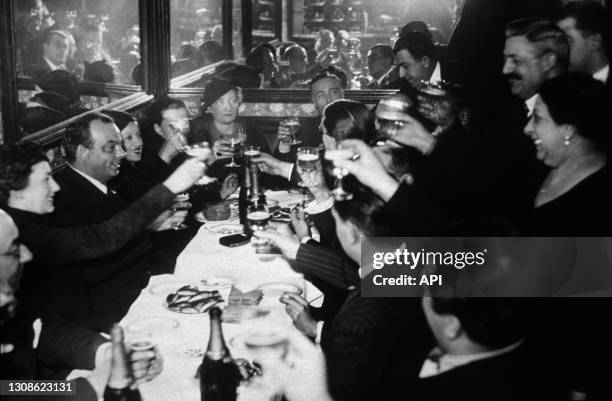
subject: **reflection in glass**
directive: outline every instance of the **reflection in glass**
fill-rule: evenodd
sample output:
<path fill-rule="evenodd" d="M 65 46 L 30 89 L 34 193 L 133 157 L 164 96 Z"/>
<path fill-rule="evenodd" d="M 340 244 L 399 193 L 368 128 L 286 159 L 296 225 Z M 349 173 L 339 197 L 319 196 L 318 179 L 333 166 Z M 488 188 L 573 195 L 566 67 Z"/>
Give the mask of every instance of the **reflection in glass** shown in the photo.
<path fill-rule="evenodd" d="M 171 0 L 171 55 L 172 59 L 171 72 L 172 78 L 180 76 L 199 68 L 227 58 L 223 43 L 222 10 L 222 0 Z"/>
<path fill-rule="evenodd" d="M 51 71 L 62 70 L 73 74 L 78 81 L 125 84 L 138 84 L 132 77 L 133 70 L 140 62 L 138 22 L 138 0 L 106 0 L 81 2 L 50 0 L 25 0 L 15 2 L 16 6 L 15 24 L 17 55 L 17 70 L 19 74 L 32 77 L 35 82 Z"/>

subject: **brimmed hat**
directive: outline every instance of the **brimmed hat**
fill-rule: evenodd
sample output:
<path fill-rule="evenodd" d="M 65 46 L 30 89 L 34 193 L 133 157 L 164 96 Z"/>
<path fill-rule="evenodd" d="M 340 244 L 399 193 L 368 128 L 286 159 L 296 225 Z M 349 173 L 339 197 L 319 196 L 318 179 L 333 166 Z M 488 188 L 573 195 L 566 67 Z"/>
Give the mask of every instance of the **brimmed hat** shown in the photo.
<path fill-rule="evenodd" d="M 203 103 L 203 109 L 205 110 L 209 107 L 216 101 L 224 95 L 231 90 L 234 90 L 238 88 L 233 82 L 226 79 L 214 77 L 207 85 L 205 88 L 204 95 L 202 99 Z"/>

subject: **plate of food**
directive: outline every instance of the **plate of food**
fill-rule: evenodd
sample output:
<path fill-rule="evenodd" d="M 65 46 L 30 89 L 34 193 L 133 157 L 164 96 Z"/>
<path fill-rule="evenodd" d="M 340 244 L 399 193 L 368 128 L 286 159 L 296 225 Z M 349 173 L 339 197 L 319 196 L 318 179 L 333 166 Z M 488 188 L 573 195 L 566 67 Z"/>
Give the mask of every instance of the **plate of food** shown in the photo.
<path fill-rule="evenodd" d="M 169 294 L 164 301 L 164 306 L 171 311 L 184 314 L 201 314 L 206 313 L 214 306 L 224 301 L 217 290 L 204 290 L 192 285 L 186 285 Z"/>
<path fill-rule="evenodd" d="M 244 230 L 242 225 L 235 223 L 215 222 L 215 224 L 208 224 L 205 226 L 208 231 L 214 234 L 221 235 L 228 235 L 243 234 Z"/>
<path fill-rule="evenodd" d="M 154 295 L 166 296 L 171 293 L 174 292 L 180 288 L 187 285 L 192 284 L 184 281 L 184 280 L 169 279 L 169 280 L 157 283 L 158 284 L 153 285 L 149 288 L 149 292 Z"/>

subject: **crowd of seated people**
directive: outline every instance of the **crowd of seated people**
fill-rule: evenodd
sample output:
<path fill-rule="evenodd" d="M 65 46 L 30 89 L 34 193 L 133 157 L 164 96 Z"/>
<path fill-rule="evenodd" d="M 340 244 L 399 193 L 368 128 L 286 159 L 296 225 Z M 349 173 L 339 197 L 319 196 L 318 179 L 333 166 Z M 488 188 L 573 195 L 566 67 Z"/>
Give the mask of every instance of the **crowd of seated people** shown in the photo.
<path fill-rule="evenodd" d="M 94 371 L 82 382 L 84 399 L 98 399 L 108 375 L 108 342 L 102 334 L 123 318 L 151 275 L 173 272 L 175 258 L 196 231 L 175 232 L 176 225 L 187 219 L 187 212 L 176 209 L 176 195 L 189 190 L 192 204 L 223 200 L 236 191 L 243 176 L 226 165 L 233 153 L 232 140 L 260 147 L 262 153 L 253 159 L 261 173 L 264 188 L 303 188 L 313 200 L 291 212 L 291 223 L 255 232 L 254 236 L 274 243 L 291 266 L 324 293 L 324 303 L 317 309 L 299 294 L 285 293 L 280 299 L 297 330 L 288 337 L 290 358 L 259 360 L 263 374 L 255 380 L 292 401 L 336 400 L 559 399 L 612 399 L 609 380 L 612 331 L 612 303 L 609 298 L 474 298 L 465 293 L 457 274 L 440 286 L 431 286 L 420 298 L 363 297 L 362 242 L 369 237 L 495 236 L 608 237 L 612 235 L 612 189 L 609 162 L 608 36 L 605 9 L 595 1 L 569 2 L 555 20 L 534 18 L 512 21 L 506 26 L 500 73 L 506 80 L 518 107 L 503 107 L 504 118 L 492 128 L 485 112 L 470 103 L 461 88 L 439 81 L 447 76 L 425 23 L 409 23 L 392 46 L 374 45 L 366 57 L 372 78 L 369 87 L 399 89 L 372 108 L 344 96 L 352 81 L 340 62 L 328 61 L 330 45 L 348 38 L 322 31 L 316 46 L 322 57 L 309 66 L 307 50 L 297 44 L 287 44 L 278 55 L 274 47 L 262 44 L 247 56 L 245 64 L 221 64 L 206 85 L 199 117 L 192 119 L 183 100 L 167 97 L 154 98 L 139 118 L 118 110 L 87 114 L 67 127 L 64 138 L 67 167 L 52 172 L 46 153 L 30 142 L 0 147 L 0 244 L 2 307 L 2 344 L 14 347 L 2 355 L 2 378 L 63 378 L 74 368 Z M 289 129 L 275 120 L 268 126 L 239 116 L 243 87 L 275 88 L 307 86 L 318 117 L 300 119 L 299 144 L 317 149 L 320 155 L 335 149 L 351 150 L 353 157 L 332 162 L 349 174 L 340 181 L 320 159 L 314 171 L 299 168 L 296 147 L 283 148 Z M 33 99 L 27 111 L 33 114 L 55 110 L 67 116 L 78 110 L 70 79 L 52 80 L 46 75 L 47 90 Z M 497 273 L 471 277 L 483 285 L 482 289 L 504 287 L 503 276 L 529 267 L 523 251 L 503 241 L 496 258 L 488 262 Z M 161 355 L 132 354 L 135 380 L 160 380 Z M 184 146 L 207 141 L 212 151 L 207 160 L 185 157 Z M 205 171 L 218 182 L 192 188 Z M 473 249 L 474 243 L 457 240 L 457 250 Z M 199 52 L 184 48 L 190 58 Z M 561 263 L 553 276 L 563 274 Z"/>

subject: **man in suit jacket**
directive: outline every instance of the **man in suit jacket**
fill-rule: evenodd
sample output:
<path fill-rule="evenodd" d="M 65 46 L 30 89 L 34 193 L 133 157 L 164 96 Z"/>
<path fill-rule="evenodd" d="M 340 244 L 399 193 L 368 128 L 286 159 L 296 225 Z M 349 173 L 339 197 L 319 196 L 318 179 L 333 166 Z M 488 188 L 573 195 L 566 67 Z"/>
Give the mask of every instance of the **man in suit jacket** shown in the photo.
<path fill-rule="evenodd" d="M 66 134 L 66 149 L 69 166 L 54 176 L 61 188 L 56 198 L 56 209 L 50 222 L 59 227 L 70 227 L 101 223 L 125 208 L 126 204 L 106 186 L 107 181 L 118 174 L 121 159 L 125 156 L 117 128 L 109 117 L 97 113 L 85 117 L 68 127 Z M 147 284 L 149 275 L 147 261 L 151 248 L 146 232 L 142 232 L 113 253 L 86 261 L 66 265 L 64 271 L 72 271 L 70 283 L 75 287 L 72 292 L 61 291 L 57 296 L 63 300 L 63 312 L 85 326 L 102 331 L 107 331 L 112 323 L 122 318 L 143 287 Z M 62 288 L 61 284 L 55 288 Z"/>
<path fill-rule="evenodd" d="M 35 144 L 25 142 L 16 145 L 0 147 L 0 176 L 6 177 L 0 184 L 0 205 L 10 214 L 20 230 L 21 239 L 37 256 L 22 277 L 21 302 L 22 307 L 38 315 L 43 305 L 47 306 L 53 302 L 47 291 L 59 271 L 57 266 L 104 257 L 120 250 L 135 238 L 141 235 L 156 217 L 171 206 L 176 195 L 191 186 L 194 180 L 200 177 L 202 169 L 191 161 L 183 165 L 162 184 L 157 185 L 142 197 L 110 218 L 94 225 L 57 228 L 46 225 L 44 215 L 52 212 L 54 208 L 53 199 L 56 192 L 60 189 L 51 176 L 51 171 L 46 154 Z"/>
<path fill-rule="evenodd" d="M 0 289 L 2 293 L 0 300 L 0 340 L 2 348 L 0 359 L 0 380 L 30 380 L 40 378 L 47 379 L 52 378 L 59 379 L 64 377 L 52 377 L 41 375 L 36 356 L 37 352 L 51 352 L 75 365 L 93 371 L 87 379 L 82 378 L 72 381 L 72 385 L 76 386 L 75 399 L 82 401 L 95 401 L 102 395 L 110 373 L 110 355 L 103 344 L 108 342 L 99 333 L 80 326 L 70 325 L 57 316 L 43 323 L 42 328 L 27 314 L 23 314 L 15 294 L 19 283 L 19 276 L 24 264 L 33 257 L 28 249 L 18 241 L 19 232 L 9 215 L 0 209 Z M 149 381 L 161 372 L 161 364 L 150 363 L 144 375 L 137 375 Z M 139 363 L 159 357 L 153 351 L 146 354 L 132 354 L 132 362 Z M 20 396 L 14 398 L 9 395 L 7 399 L 37 399 L 36 397 Z M 59 396 L 45 397 L 51 400 L 64 398 Z"/>
<path fill-rule="evenodd" d="M 311 80 L 310 87 L 313 104 L 321 116 L 324 108 L 333 101 L 338 100 L 344 97 L 343 88 L 343 81 L 346 81 L 346 74 L 342 75 L 344 72 L 333 66 L 328 66 L 320 72 Z M 275 158 L 270 155 L 262 153 L 260 157 L 254 159 L 261 171 L 265 173 L 286 178 L 291 184 L 297 185 L 301 180 L 292 162 L 283 161 Z M 319 124 L 315 124 L 309 119 L 311 126 L 302 126 L 302 138 L 304 146 L 318 146 L 326 141 L 326 137 L 322 135 L 318 128 Z M 282 128 L 279 128 L 279 134 L 283 134 Z"/>
<path fill-rule="evenodd" d="M 34 80 L 48 72 L 58 70 L 68 70 L 66 63 L 68 59 L 71 39 L 69 34 L 61 30 L 49 30 L 43 37 L 43 53 L 30 65 L 26 66 L 26 73 L 34 79 Z"/>
<path fill-rule="evenodd" d="M 569 38 L 570 49 L 569 70 L 581 72 L 592 75 L 596 79 L 609 84 L 608 25 L 607 10 L 598 2 L 591 0 L 587 1 L 573 1 L 566 4 L 562 9 L 556 24 L 566 33 Z"/>
<path fill-rule="evenodd" d="M 378 44 L 370 48 L 366 57 L 369 74 L 373 78 L 371 82 L 367 84 L 366 89 L 386 89 L 386 86 L 390 83 L 388 77 L 391 75 L 394 68 L 394 57 L 393 50 L 390 46 L 382 44 Z"/>
<path fill-rule="evenodd" d="M 310 317 L 306 301 L 293 294 L 285 294 L 280 298 L 297 327 L 305 334 L 320 341 L 327 362 L 330 393 L 335 400 L 370 400 L 374 399 L 397 400 L 405 398 L 405 388 L 416 382 L 420 360 L 432 342 L 422 313 L 416 299 L 401 300 L 386 298 L 362 298 L 359 286 L 354 286 L 339 311 L 333 318 L 317 323 Z M 343 248 L 352 260 L 358 263 L 361 259 L 361 241 L 368 235 L 378 236 L 389 233 L 388 219 L 382 213 L 383 202 L 370 190 L 357 184 L 351 191 L 360 194 L 349 201 L 336 202 L 333 211 L 337 233 Z M 406 385 L 398 386 L 400 382 Z"/>

